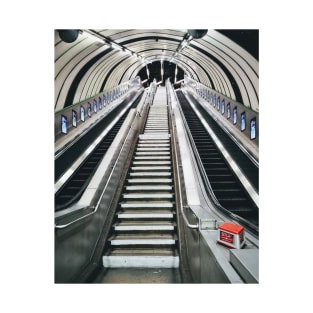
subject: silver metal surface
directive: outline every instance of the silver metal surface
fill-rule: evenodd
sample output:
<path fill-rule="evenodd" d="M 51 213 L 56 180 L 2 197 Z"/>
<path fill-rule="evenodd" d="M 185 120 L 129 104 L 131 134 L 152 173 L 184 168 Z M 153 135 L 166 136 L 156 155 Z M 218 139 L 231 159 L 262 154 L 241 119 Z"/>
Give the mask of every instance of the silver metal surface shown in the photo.
<path fill-rule="evenodd" d="M 177 151 L 176 147 L 176 143 L 174 141 L 173 145 L 173 149 L 174 153 L 173 154 L 175 159 L 176 169 L 176 173 L 178 177 L 177 182 L 178 187 L 179 203 L 179 208 L 185 222 L 188 228 L 197 229 L 199 226 L 199 224 L 193 224 L 189 223 L 187 216 L 185 215 L 182 203 L 182 196 L 181 185 L 181 181 L 178 163 Z M 171 124 L 172 126 L 172 134 L 174 134 L 174 128 L 173 124 L 174 122 L 173 120 Z M 170 111 L 171 115 L 173 115 L 172 108 L 170 105 Z M 170 99 L 172 98 L 169 98 L 169 102 L 171 103 Z"/>
<path fill-rule="evenodd" d="M 230 251 L 230 262 L 246 283 L 259 283 L 259 249 L 235 249 Z"/>

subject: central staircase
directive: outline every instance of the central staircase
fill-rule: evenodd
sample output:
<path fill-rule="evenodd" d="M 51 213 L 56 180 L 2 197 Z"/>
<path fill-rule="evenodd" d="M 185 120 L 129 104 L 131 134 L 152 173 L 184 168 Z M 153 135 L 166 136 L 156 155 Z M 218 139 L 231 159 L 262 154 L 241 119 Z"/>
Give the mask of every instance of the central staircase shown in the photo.
<path fill-rule="evenodd" d="M 177 229 L 176 221 L 174 188 L 171 155 L 171 140 L 169 132 L 168 111 L 166 100 L 166 91 L 164 87 L 158 87 L 153 104 L 150 109 L 144 131 L 139 137 L 134 155 L 124 187 L 116 217 L 109 240 L 109 247 L 103 257 L 103 267 L 108 268 L 178 268 L 179 264 Z"/>

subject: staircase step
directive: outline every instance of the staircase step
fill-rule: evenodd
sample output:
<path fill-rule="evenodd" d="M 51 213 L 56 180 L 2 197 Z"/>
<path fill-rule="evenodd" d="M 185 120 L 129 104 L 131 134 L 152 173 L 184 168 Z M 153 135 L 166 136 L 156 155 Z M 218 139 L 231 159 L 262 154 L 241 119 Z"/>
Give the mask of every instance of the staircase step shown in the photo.
<path fill-rule="evenodd" d="M 170 147 L 170 144 L 168 143 L 139 143 L 137 146 L 137 147 L 142 148 L 157 147 Z"/>
<path fill-rule="evenodd" d="M 114 225 L 113 226 L 116 231 L 170 231 L 174 230 L 175 226 L 172 222 L 164 221 L 121 221 L 123 222 L 119 222 Z"/>
<path fill-rule="evenodd" d="M 126 247 L 120 248 L 122 247 L 113 247 L 108 251 L 107 251 L 106 255 L 114 255 L 118 256 L 121 255 L 128 256 L 126 255 L 146 256 L 150 256 L 157 255 L 162 256 L 160 255 L 167 256 L 178 256 L 178 252 L 176 248 L 172 250 L 172 247 L 162 246 L 164 247 L 144 247 L 140 246 L 142 247 Z"/>
<path fill-rule="evenodd" d="M 168 140 L 140 140 L 137 146 L 140 148 L 145 147 L 158 147 L 158 146 L 166 148 L 170 147 L 170 141 Z M 144 146 L 138 146 L 139 144 Z"/>
<path fill-rule="evenodd" d="M 173 218 L 174 216 L 173 212 L 168 210 L 148 210 L 150 211 L 144 210 L 139 211 L 141 212 L 128 210 L 125 212 L 121 212 L 117 213 L 117 217 L 121 219 L 169 219 Z"/>
<path fill-rule="evenodd" d="M 138 151 L 140 152 L 135 152 L 136 156 L 140 156 L 145 155 L 149 156 L 150 155 L 156 156 L 163 155 L 170 155 L 170 152 L 168 151 L 160 151 L 162 152 L 154 151 L 148 151 L 142 152 L 144 151 Z"/>
<path fill-rule="evenodd" d="M 139 178 L 136 178 L 132 179 L 127 179 L 128 183 L 133 184 L 142 184 L 149 183 L 149 184 L 156 183 L 154 184 L 163 183 L 168 183 L 168 184 L 172 183 L 172 179 L 168 178 L 153 178 L 145 179 Z"/>
<path fill-rule="evenodd" d="M 128 246 L 145 245 L 175 245 L 177 239 L 175 235 L 169 234 L 159 234 L 149 233 L 144 235 L 132 234 L 128 234 L 130 233 L 126 234 L 116 234 L 112 236 L 109 240 L 113 246 L 116 245 Z"/>
<path fill-rule="evenodd" d="M 170 151 L 170 148 L 168 147 L 139 147 L 135 150 L 138 152 L 149 151 L 151 152 L 156 151 Z"/>
<path fill-rule="evenodd" d="M 130 168 L 132 169 L 130 170 L 135 171 L 140 171 L 144 170 L 148 171 L 153 170 L 171 170 L 171 167 L 169 166 L 143 166 L 137 167 L 135 166 Z"/>
<path fill-rule="evenodd" d="M 169 134 L 162 134 L 156 133 L 154 134 L 143 134 L 139 135 L 139 139 L 156 140 L 164 140 L 164 139 L 168 140 L 170 136 Z"/>
<path fill-rule="evenodd" d="M 157 191 L 162 190 L 170 191 L 172 190 L 172 186 L 168 185 L 136 185 L 134 186 L 126 186 L 126 188 L 125 189 L 129 191 L 146 191 L 148 190 L 150 191 L 159 190 Z"/>
<path fill-rule="evenodd" d="M 128 268 L 179 268 L 179 257 L 177 256 L 150 255 L 111 255 L 109 256 L 103 256 L 103 266 L 106 268 L 119 268 L 123 267 Z"/>
<path fill-rule="evenodd" d="M 147 156 L 135 156 L 134 160 L 170 160 L 170 156 L 169 155 L 157 156 L 151 156 L 145 155 Z"/>
<path fill-rule="evenodd" d="M 160 133 L 164 133 L 162 132 L 167 133 L 168 133 L 168 129 L 150 129 L 152 130 L 147 129 L 145 132 L 149 134 L 150 133 L 157 133 L 155 132 Z"/>
<path fill-rule="evenodd" d="M 124 199 L 169 199 L 173 198 L 173 194 L 169 193 L 157 193 L 151 192 L 153 193 L 130 193 L 124 194 L 122 195 Z"/>
<path fill-rule="evenodd" d="M 153 208 L 157 209 L 162 208 L 173 208 L 173 204 L 174 203 L 166 201 L 168 202 L 130 202 L 120 203 L 120 207 L 124 209 L 143 208 Z"/>
<path fill-rule="evenodd" d="M 137 166 L 140 165 L 171 165 L 171 161 L 133 161 L 132 164 Z"/>
<path fill-rule="evenodd" d="M 129 175 L 132 177 L 148 177 L 146 176 L 151 177 L 149 176 L 154 177 L 162 177 L 171 176 L 171 172 L 131 172 Z"/>

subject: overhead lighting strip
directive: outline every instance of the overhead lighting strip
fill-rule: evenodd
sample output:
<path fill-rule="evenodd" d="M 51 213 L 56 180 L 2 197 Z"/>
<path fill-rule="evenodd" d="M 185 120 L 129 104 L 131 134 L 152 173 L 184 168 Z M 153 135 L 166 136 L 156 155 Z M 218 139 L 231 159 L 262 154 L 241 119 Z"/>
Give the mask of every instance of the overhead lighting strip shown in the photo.
<path fill-rule="evenodd" d="M 80 33 L 85 33 L 86 35 L 94 40 L 103 44 L 106 44 L 110 46 L 114 49 L 125 52 L 126 53 L 131 56 L 133 56 L 133 55 L 143 61 L 144 61 L 144 58 L 137 53 L 136 53 L 129 49 L 115 42 L 111 39 L 110 38 L 105 36 L 94 30 L 90 29 L 86 30 L 80 30 Z"/>

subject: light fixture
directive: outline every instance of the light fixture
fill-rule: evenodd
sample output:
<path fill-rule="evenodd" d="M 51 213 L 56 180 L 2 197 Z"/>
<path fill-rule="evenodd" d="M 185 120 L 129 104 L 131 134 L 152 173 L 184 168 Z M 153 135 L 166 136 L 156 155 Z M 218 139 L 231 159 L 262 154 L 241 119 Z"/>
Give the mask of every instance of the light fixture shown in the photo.
<path fill-rule="evenodd" d="M 178 53 L 181 53 L 183 50 L 184 49 L 188 46 L 194 37 L 193 37 L 189 32 L 184 35 L 183 39 L 178 46 L 173 56 L 176 57 L 178 57 Z"/>
<path fill-rule="evenodd" d="M 149 77 L 149 73 L 150 75 L 149 70 L 147 64 L 146 66 L 146 71 L 148 79 Z"/>
<path fill-rule="evenodd" d="M 111 42 L 112 49 L 113 48 L 117 50 L 122 51 L 123 49 L 124 48 L 120 46 L 114 42 Z"/>
<path fill-rule="evenodd" d="M 75 41 L 78 38 L 79 32 L 80 34 L 79 30 L 75 29 L 67 29 L 63 30 L 61 29 L 59 30 L 58 31 L 59 35 L 62 40 L 63 41 L 67 43 L 71 43 Z"/>
<path fill-rule="evenodd" d="M 198 39 L 203 37 L 207 34 L 208 30 L 209 29 L 188 29 L 188 34 L 194 38 L 194 39 Z"/>
<path fill-rule="evenodd" d="M 137 53 L 127 48 L 122 45 L 115 42 L 109 37 L 105 36 L 97 31 L 92 29 L 87 29 L 89 30 L 78 30 L 79 34 L 84 34 L 89 37 L 93 39 L 95 41 L 97 41 L 103 44 L 105 44 L 112 48 L 117 50 L 122 51 L 129 55 L 133 55 L 138 58 L 143 62 L 145 62 L 145 59 Z"/>

